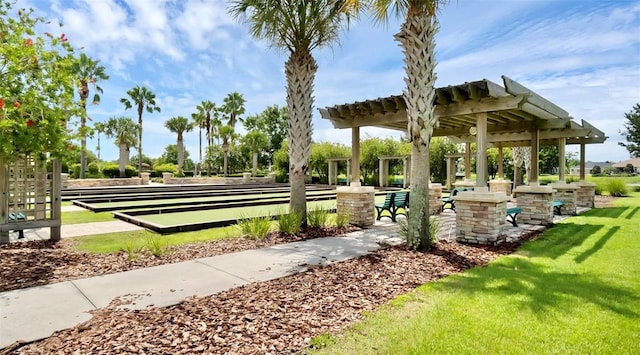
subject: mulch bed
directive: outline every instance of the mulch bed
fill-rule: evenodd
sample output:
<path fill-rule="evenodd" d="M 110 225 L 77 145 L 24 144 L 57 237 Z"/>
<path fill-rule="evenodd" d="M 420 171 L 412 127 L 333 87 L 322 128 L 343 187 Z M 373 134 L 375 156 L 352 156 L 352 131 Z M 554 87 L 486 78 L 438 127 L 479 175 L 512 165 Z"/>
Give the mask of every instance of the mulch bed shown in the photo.
<path fill-rule="evenodd" d="M 503 243 L 497 246 L 476 246 L 440 241 L 428 252 L 410 251 L 403 247 L 387 247 L 367 256 L 329 265 L 313 267 L 308 271 L 279 279 L 237 287 L 212 296 L 188 299 L 182 303 L 174 306 L 133 311 L 119 308 L 123 302 L 116 300 L 110 307 L 94 311 L 92 319 L 73 328 L 55 333 L 49 338 L 27 345 L 17 343 L 4 349 L 8 353 L 238 353 L 246 354 L 291 353 L 302 351 L 307 348 L 312 337 L 325 333 L 336 333 L 361 319 L 363 311 L 373 310 L 382 304 L 427 282 L 476 266 L 485 265 L 497 257 L 513 252 L 519 243 Z"/>

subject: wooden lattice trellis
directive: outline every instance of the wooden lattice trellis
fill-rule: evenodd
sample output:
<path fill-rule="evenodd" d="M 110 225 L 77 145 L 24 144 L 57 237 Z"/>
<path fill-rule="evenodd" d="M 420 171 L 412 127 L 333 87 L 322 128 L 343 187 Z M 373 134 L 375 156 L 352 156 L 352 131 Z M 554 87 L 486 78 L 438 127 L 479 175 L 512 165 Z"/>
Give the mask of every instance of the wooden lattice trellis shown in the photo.
<path fill-rule="evenodd" d="M 0 157 L 0 243 L 9 243 L 9 231 L 14 231 L 38 228 L 51 227 L 50 238 L 54 240 L 60 240 L 60 227 L 61 223 L 60 216 L 61 207 L 60 190 L 60 161 L 54 161 L 50 178 L 44 163 L 36 160 L 31 156 L 27 156 L 8 163 Z"/>

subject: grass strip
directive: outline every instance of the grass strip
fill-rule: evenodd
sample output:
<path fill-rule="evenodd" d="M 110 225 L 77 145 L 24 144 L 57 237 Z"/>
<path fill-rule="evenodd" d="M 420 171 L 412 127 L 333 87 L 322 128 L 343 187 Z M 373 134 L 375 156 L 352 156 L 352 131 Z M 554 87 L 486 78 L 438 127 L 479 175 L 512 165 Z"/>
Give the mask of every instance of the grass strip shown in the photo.
<path fill-rule="evenodd" d="M 77 211 L 62 212 L 61 215 L 63 225 L 98 222 L 113 221 L 115 220 L 111 212 L 105 212 L 95 213 L 91 211 L 87 210 Z"/>
<path fill-rule="evenodd" d="M 640 243 L 637 230 L 640 217 L 640 194 L 635 193 L 629 198 L 618 199 L 614 208 L 594 209 L 579 216 L 570 218 L 547 230 L 541 237 L 524 245 L 514 254 L 500 258 L 485 267 L 480 267 L 421 286 L 412 293 L 399 297 L 337 338 L 336 343 L 318 351 L 322 354 L 421 354 L 426 353 L 449 354 L 473 354 L 480 353 L 503 354 L 636 354 L 640 352 L 640 269 Z"/>

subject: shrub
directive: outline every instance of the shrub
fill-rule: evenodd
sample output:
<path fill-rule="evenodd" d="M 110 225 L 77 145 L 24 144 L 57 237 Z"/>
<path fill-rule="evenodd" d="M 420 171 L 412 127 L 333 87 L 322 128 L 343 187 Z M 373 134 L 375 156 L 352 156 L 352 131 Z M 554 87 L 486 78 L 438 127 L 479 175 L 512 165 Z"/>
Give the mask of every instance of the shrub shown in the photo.
<path fill-rule="evenodd" d="M 636 171 L 635 170 L 634 166 L 630 163 L 628 163 L 623 170 L 623 171 L 628 174 L 632 174 Z"/>
<path fill-rule="evenodd" d="M 302 218 L 301 214 L 294 212 L 288 213 L 279 213 L 277 218 L 279 226 L 279 231 L 283 233 L 289 234 L 293 234 L 298 232 L 302 223 Z"/>
<path fill-rule="evenodd" d="M 99 175 L 100 171 L 99 170 L 99 166 L 97 162 L 92 162 L 87 165 L 87 169 L 88 173 L 92 176 L 96 176 Z"/>
<path fill-rule="evenodd" d="M 81 165 L 78 163 L 74 164 L 73 163 L 70 167 L 71 176 L 74 178 L 79 178 L 80 176 L 81 169 Z"/>
<path fill-rule="evenodd" d="M 177 175 L 178 171 L 178 169 L 177 165 L 170 163 L 165 163 L 167 164 L 162 164 L 156 165 L 154 168 L 155 173 L 156 171 L 157 176 L 161 177 L 163 172 L 168 172 Z"/>
<path fill-rule="evenodd" d="M 327 225 L 329 214 L 329 210 L 325 209 L 320 206 L 315 206 L 307 213 L 307 217 L 309 226 L 316 228 L 322 228 Z"/>
<path fill-rule="evenodd" d="M 142 247 L 135 246 L 135 244 L 133 240 L 128 240 L 125 246 L 125 250 L 127 253 L 128 260 L 131 262 L 136 261 L 139 256 L 139 255 L 142 251 Z"/>
<path fill-rule="evenodd" d="M 349 213 L 339 213 L 341 214 L 336 213 L 335 218 L 335 222 L 337 227 L 339 228 L 343 228 L 349 225 L 350 215 Z"/>
<path fill-rule="evenodd" d="M 602 184 L 600 183 L 596 183 L 595 190 L 595 195 L 602 195 L 602 193 L 604 189 Z"/>
<path fill-rule="evenodd" d="M 592 169 L 591 168 L 591 173 L 593 176 L 597 176 L 601 174 L 602 172 L 602 170 L 600 166 L 598 165 L 594 165 Z"/>
<path fill-rule="evenodd" d="M 627 196 L 628 194 L 628 189 L 624 181 L 616 179 L 609 179 L 606 183 L 606 188 L 609 193 L 611 196 L 620 197 Z"/>
<path fill-rule="evenodd" d="M 264 239 L 270 230 L 271 228 L 271 216 L 264 216 L 262 217 L 250 217 L 242 218 L 238 220 L 237 225 L 241 233 L 255 239 Z"/>
<path fill-rule="evenodd" d="M 102 171 L 102 173 L 104 177 L 109 178 L 115 178 L 119 177 L 119 165 L 115 163 L 107 163 L 103 166 Z"/>
<path fill-rule="evenodd" d="M 400 228 L 397 233 L 406 241 L 409 247 L 415 249 L 415 246 L 409 245 L 412 243 L 408 239 L 408 218 L 398 219 Z M 430 220 L 429 227 L 429 239 L 432 244 L 437 239 L 437 235 L 439 230 L 439 225 L 437 220 L 435 216 L 431 216 L 429 222 Z"/>

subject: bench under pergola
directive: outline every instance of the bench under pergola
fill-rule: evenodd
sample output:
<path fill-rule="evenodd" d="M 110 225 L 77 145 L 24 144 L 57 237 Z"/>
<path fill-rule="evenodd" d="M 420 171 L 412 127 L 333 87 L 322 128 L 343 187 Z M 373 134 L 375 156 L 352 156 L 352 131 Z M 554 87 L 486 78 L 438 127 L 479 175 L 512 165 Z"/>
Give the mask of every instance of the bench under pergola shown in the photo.
<path fill-rule="evenodd" d="M 504 87 L 485 79 L 436 89 L 435 111 L 438 121 L 432 135 L 450 137 L 454 142 L 465 143 L 465 166 L 470 166 L 470 142 L 476 143 L 477 148 L 475 192 L 462 193 L 457 199 L 458 219 L 462 214 L 459 206 L 480 204 L 498 206 L 498 210 L 506 210 L 507 195 L 488 191 L 487 147 L 498 146 L 500 153 L 502 147 L 531 146 L 531 170 L 528 176 L 528 186 L 517 187 L 518 200 L 530 202 L 535 206 L 529 208 L 524 206 L 520 219 L 530 223 L 547 224 L 554 219 L 551 204 L 558 189 L 554 186 L 538 186 L 538 153 L 541 144 L 553 144 L 559 147 L 559 163 L 562 183 L 564 179 L 564 153 L 566 144 L 580 144 L 580 184 L 590 186 L 584 181 L 585 144 L 602 143 L 607 138 L 604 133 L 584 120 L 579 125 L 565 110 L 510 78 L 502 76 Z M 356 192 L 367 193 L 359 184 L 360 169 L 359 162 L 360 127 L 373 126 L 403 131 L 407 131 L 407 115 L 405 102 L 401 94 L 377 99 L 337 105 L 319 109 L 322 117 L 331 121 L 335 128 L 352 130 L 352 186 Z M 487 216 L 485 212 L 472 214 L 485 220 L 495 220 L 488 226 L 479 227 L 472 221 L 458 221 L 457 231 L 459 240 L 475 242 L 494 242 L 500 233 L 500 226 L 504 224 L 504 214 Z M 569 192 L 575 196 L 577 187 L 571 187 Z"/>

